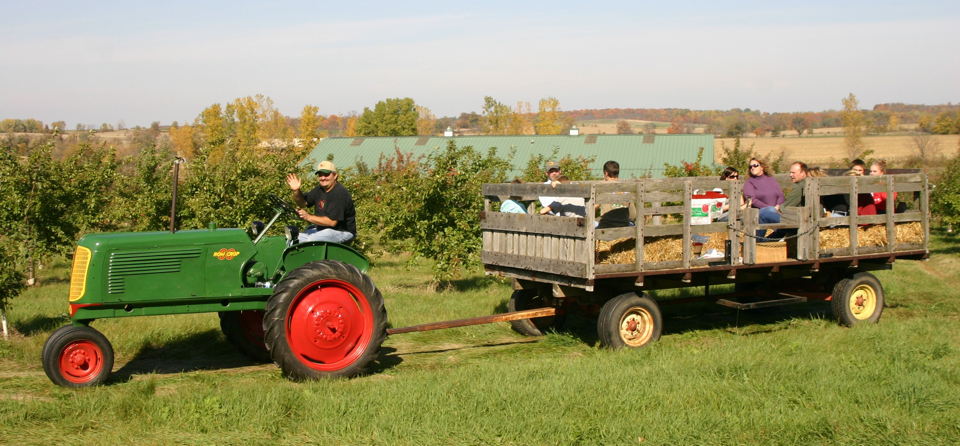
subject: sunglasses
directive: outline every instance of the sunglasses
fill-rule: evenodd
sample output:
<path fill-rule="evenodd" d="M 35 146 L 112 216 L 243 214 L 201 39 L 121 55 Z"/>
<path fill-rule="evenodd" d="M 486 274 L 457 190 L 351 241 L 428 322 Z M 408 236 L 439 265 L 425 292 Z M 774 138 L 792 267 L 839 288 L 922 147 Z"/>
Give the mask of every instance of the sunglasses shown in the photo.
<path fill-rule="evenodd" d="M 751 169 L 752 168 L 756 168 L 761 166 L 758 164 L 750 164 Z"/>
<path fill-rule="evenodd" d="M 738 179 L 739 177 L 739 175 L 737 174 L 733 174 L 735 175 L 731 175 L 726 178 L 730 179 Z"/>
<path fill-rule="evenodd" d="M 315 172 L 316 176 L 321 177 L 325 177 L 330 175 L 334 172 Z"/>

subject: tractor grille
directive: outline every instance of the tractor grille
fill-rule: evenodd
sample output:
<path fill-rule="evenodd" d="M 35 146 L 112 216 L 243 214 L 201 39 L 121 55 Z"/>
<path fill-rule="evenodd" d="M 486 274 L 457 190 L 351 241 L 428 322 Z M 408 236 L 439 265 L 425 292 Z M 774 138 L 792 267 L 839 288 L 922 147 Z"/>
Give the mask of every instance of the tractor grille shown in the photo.
<path fill-rule="evenodd" d="M 120 294 L 126 292 L 126 277 L 145 275 L 173 273 L 180 273 L 183 259 L 199 258 L 202 253 L 202 249 L 177 249 L 173 250 L 153 250 L 142 252 L 116 252 L 111 254 L 109 262 L 108 277 L 108 294 Z"/>

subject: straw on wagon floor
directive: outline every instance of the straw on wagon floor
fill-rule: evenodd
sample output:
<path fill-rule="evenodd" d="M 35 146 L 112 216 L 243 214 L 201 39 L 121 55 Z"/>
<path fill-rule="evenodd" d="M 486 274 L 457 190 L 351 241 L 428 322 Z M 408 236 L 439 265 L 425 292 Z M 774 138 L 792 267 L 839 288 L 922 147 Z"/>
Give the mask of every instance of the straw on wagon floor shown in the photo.
<path fill-rule="evenodd" d="M 596 264 L 630 264 L 636 262 L 636 243 L 634 238 L 624 238 L 611 241 L 601 241 L 597 243 Z M 666 236 L 664 237 L 645 237 L 644 242 L 644 260 L 650 262 L 658 262 L 682 260 L 683 250 L 681 236 Z M 724 232 L 701 234 L 709 239 L 702 246 L 703 253 L 712 249 L 723 251 L 728 234 Z"/>
<path fill-rule="evenodd" d="M 887 233 L 885 225 L 870 225 L 857 227 L 857 233 L 858 247 L 888 246 Z M 848 227 L 834 228 L 820 230 L 820 250 L 826 250 L 850 247 L 850 232 Z M 896 224 L 896 243 L 922 243 L 924 234 L 921 222 L 911 222 Z"/>

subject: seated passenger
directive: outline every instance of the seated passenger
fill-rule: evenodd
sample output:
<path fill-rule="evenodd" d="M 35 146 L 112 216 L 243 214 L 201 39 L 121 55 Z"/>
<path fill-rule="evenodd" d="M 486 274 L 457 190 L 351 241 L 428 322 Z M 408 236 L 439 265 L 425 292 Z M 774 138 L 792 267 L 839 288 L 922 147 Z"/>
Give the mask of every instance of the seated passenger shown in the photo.
<path fill-rule="evenodd" d="M 633 203 L 626 204 L 616 203 L 608 203 L 599 205 L 600 212 L 600 216 L 595 226 L 600 229 L 606 228 L 632 226 L 636 213 Z M 604 181 L 609 182 L 615 182 L 619 181 L 619 175 L 620 165 L 615 161 L 611 160 L 603 164 L 603 173 Z"/>
<path fill-rule="evenodd" d="M 540 210 L 540 215 L 549 214 L 568 217 L 585 217 L 586 213 L 585 206 L 585 200 L 581 197 L 552 197 L 553 201 Z M 552 184 L 554 188 L 559 184 L 570 182 L 568 178 L 564 176 L 560 176 L 557 181 Z"/>
<path fill-rule="evenodd" d="M 888 198 L 886 192 L 872 192 L 872 198 L 878 214 L 886 214 Z M 886 162 L 883 160 L 877 160 L 870 166 L 870 176 L 881 176 L 885 174 L 886 168 Z M 892 201 L 895 202 L 898 193 L 894 192 Z"/>
<path fill-rule="evenodd" d="M 785 198 L 777 180 L 770 175 L 769 170 L 764 162 L 756 158 L 751 158 L 749 166 L 749 178 L 744 185 L 743 195 L 751 207 L 759 209 L 759 223 L 763 224 L 780 223 L 780 206 Z M 763 237 L 765 230 L 757 230 L 757 237 Z"/>
<path fill-rule="evenodd" d="M 520 202 L 516 200 L 509 199 L 504 201 L 503 200 L 499 209 L 500 212 L 509 213 L 526 213 L 526 209 L 524 205 Z M 524 182 L 520 179 L 516 178 L 510 183 L 515 184 L 521 184 Z"/>
<path fill-rule="evenodd" d="M 860 193 L 857 200 L 856 215 L 877 215 L 877 211 L 871 193 Z M 852 169 L 845 174 L 848 176 L 862 176 L 856 171 Z"/>
<path fill-rule="evenodd" d="M 721 174 L 720 180 L 731 181 L 739 180 L 739 173 L 737 169 L 731 166 L 727 166 Z M 730 204 L 729 201 L 725 201 L 721 208 L 721 214 L 717 219 L 718 222 L 724 222 L 728 221 Z M 742 194 L 741 193 L 740 204 L 740 209 L 745 208 L 745 202 Z"/>
<path fill-rule="evenodd" d="M 562 175 L 559 164 L 553 161 L 549 161 L 545 163 L 544 169 L 547 179 L 543 184 L 549 184 L 554 186 L 558 183 L 559 179 Z M 548 208 L 551 203 L 556 200 L 556 197 L 548 196 L 541 196 L 539 198 L 542 208 Z M 541 211 L 541 215 L 546 213 Z"/>

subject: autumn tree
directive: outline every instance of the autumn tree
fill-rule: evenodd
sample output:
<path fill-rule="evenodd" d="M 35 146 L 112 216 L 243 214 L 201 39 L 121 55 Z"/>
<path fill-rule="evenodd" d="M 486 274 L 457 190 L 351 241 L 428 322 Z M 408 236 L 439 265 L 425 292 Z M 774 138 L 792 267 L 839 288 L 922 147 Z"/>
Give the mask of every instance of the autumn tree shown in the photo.
<path fill-rule="evenodd" d="M 247 148 L 252 148 L 256 147 L 259 141 L 258 134 L 258 112 L 259 106 L 257 102 L 253 97 L 247 96 L 248 97 L 238 98 L 227 107 L 227 114 L 233 121 L 233 130 L 232 135 L 236 147 Z"/>
<path fill-rule="evenodd" d="M 811 126 L 810 119 L 804 114 L 798 112 L 790 121 L 790 125 L 793 130 L 797 131 L 798 137 L 802 136 Z"/>
<path fill-rule="evenodd" d="M 540 100 L 535 126 L 536 133 L 540 135 L 554 135 L 561 134 L 568 124 L 559 110 L 559 100 L 553 97 L 549 97 Z"/>
<path fill-rule="evenodd" d="M 366 107 L 356 123 L 356 136 L 413 136 L 417 134 L 417 123 L 419 116 L 415 102 L 410 98 L 390 98 L 378 102 L 372 110 Z"/>
<path fill-rule="evenodd" d="M 508 134 L 517 135 L 533 134 L 533 128 L 529 120 L 529 116 L 532 114 L 530 104 L 524 101 L 518 101 L 516 107 L 510 117 L 508 128 Z"/>
<path fill-rule="evenodd" d="M 844 129 L 845 134 L 844 138 L 848 153 L 849 160 L 861 157 L 865 147 L 862 137 L 864 136 L 866 121 L 865 115 L 859 107 L 858 100 L 854 94 L 850 93 L 847 97 L 842 100 L 843 108 L 841 112 L 841 119 Z"/>
<path fill-rule="evenodd" d="M 351 137 L 358 136 L 357 129 L 358 117 L 354 116 L 349 116 L 346 120 L 344 130 L 344 136 Z"/>
<path fill-rule="evenodd" d="M 320 131 L 321 119 L 318 113 L 320 109 L 316 106 L 310 105 L 305 105 L 301 113 L 300 118 L 298 132 L 298 137 L 303 145 L 307 147 L 320 138 Z"/>
<path fill-rule="evenodd" d="M 482 112 L 481 127 L 483 133 L 491 135 L 503 135 L 508 134 L 512 112 L 510 107 L 497 101 L 489 95 L 484 98 L 484 104 Z"/>
<path fill-rule="evenodd" d="M 463 112 L 458 117 L 455 122 L 455 128 L 468 129 L 478 129 L 482 127 L 483 116 L 475 112 Z"/>
<path fill-rule="evenodd" d="M 183 125 L 185 126 L 172 126 L 169 130 L 169 135 L 173 148 L 177 155 L 187 159 L 193 159 L 197 148 L 195 126 Z"/>
<path fill-rule="evenodd" d="M 431 135 L 435 133 L 436 123 L 437 119 L 430 109 L 424 106 L 416 105 L 416 110 L 418 115 L 417 124 L 417 135 Z"/>
<path fill-rule="evenodd" d="M 220 146 L 227 140 L 228 134 L 228 129 L 226 121 L 224 117 L 224 111 L 220 104 L 216 103 L 203 110 L 197 120 L 197 126 L 201 135 L 201 140 L 204 145 L 211 146 Z"/>
<path fill-rule="evenodd" d="M 634 134 L 632 127 L 628 121 L 624 120 L 619 120 L 616 125 L 616 130 L 617 134 Z"/>

